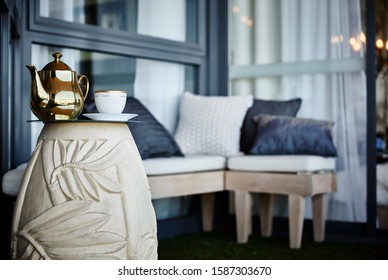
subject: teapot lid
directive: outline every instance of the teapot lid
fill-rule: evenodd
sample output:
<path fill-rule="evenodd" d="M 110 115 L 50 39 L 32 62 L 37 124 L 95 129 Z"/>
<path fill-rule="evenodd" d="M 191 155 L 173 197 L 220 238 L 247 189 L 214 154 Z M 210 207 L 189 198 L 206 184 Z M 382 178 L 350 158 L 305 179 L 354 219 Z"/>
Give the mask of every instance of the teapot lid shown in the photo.
<path fill-rule="evenodd" d="M 62 56 L 63 55 L 59 52 L 56 52 L 51 55 L 54 57 L 54 61 L 51 62 L 46 65 L 41 71 L 45 71 L 62 70 L 67 70 L 72 71 L 72 70 L 67 64 L 63 63 L 60 59 Z"/>

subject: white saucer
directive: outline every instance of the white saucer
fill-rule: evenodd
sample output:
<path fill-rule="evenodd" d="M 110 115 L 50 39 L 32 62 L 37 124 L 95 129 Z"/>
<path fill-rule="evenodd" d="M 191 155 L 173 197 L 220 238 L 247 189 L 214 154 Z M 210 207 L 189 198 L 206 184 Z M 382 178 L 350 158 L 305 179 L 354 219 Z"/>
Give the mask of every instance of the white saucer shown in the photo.
<path fill-rule="evenodd" d="M 93 120 L 104 121 L 127 121 L 139 115 L 137 114 L 115 114 L 97 113 L 85 113 L 83 115 Z"/>

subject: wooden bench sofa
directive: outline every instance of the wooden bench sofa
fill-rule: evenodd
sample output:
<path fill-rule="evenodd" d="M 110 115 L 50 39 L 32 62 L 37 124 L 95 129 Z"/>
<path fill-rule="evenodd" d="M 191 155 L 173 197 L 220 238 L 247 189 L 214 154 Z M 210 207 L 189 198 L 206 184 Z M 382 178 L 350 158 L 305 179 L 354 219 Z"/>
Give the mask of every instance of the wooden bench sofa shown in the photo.
<path fill-rule="evenodd" d="M 155 158 L 143 160 L 144 167 L 148 177 L 151 194 L 153 199 L 176 197 L 200 194 L 202 203 L 202 226 L 204 231 L 211 231 L 213 224 L 213 213 L 214 193 L 226 190 L 235 193 L 235 203 L 237 238 L 238 243 L 247 243 L 249 235 L 252 231 L 251 218 L 251 193 L 260 193 L 260 210 L 262 236 L 271 236 L 272 224 L 273 195 L 277 194 L 288 195 L 289 206 L 290 248 L 300 248 L 301 244 L 304 215 L 304 197 L 312 196 L 313 201 L 314 241 L 324 241 L 325 217 L 326 211 L 324 198 L 325 194 L 336 190 L 334 167 L 335 162 L 334 158 L 326 158 L 315 156 L 241 156 L 227 158 L 222 156 L 212 155 L 192 155 L 187 157 Z M 12 196 L 16 196 L 26 165 L 24 164 L 15 169 L 8 172 L 3 178 L 3 193 Z"/>
<path fill-rule="evenodd" d="M 335 190 L 335 158 L 326 158 L 337 154 L 331 138 L 332 122 L 295 118 L 301 104 L 301 98 L 285 101 L 276 101 L 255 99 L 251 96 L 200 96 L 186 91 L 180 99 L 179 118 L 174 136 L 158 121 L 140 101 L 133 97 L 128 97 L 124 111 L 138 114 L 137 120 L 128 124 L 142 159 L 149 183 L 152 199 L 168 198 L 201 194 L 203 229 L 207 231 L 211 230 L 213 223 L 213 208 L 214 192 L 227 191 L 234 192 L 238 242 L 246 243 L 251 232 L 251 193 L 259 193 L 262 199 L 260 204 L 261 210 L 262 232 L 263 236 L 270 236 L 272 229 L 273 194 L 289 195 L 290 247 L 300 248 L 304 215 L 304 198 L 310 195 L 313 199 L 315 241 L 322 241 L 324 237 L 325 205 L 324 198 L 325 194 Z M 23 171 L 21 167 L 7 173 L 3 179 L 3 192 L 16 196 Z M 93 102 L 86 112 L 94 112 Z M 320 155 L 322 156 L 301 156 L 297 154 Z M 278 156 L 285 153 L 289 156 Z"/>

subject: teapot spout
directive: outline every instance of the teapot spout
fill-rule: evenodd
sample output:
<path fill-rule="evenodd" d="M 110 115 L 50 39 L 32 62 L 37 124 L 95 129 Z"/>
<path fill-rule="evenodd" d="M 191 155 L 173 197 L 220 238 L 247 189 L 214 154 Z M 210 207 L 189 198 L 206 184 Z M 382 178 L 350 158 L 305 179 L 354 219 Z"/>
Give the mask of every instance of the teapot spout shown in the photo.
<path fill-rule="evenodd" d="M 26 65 L 27 69 L 31 70 L 30 71 L 31 77 L 31 98 L 35 100 L 40 99 L 40 100 L 44 100 L 47 102 L 43 102 L 47 104 L 47 103 L 49 99 L 49 95 L 45 90 L 42 84 L 38 71 L 34 65 Z"/>

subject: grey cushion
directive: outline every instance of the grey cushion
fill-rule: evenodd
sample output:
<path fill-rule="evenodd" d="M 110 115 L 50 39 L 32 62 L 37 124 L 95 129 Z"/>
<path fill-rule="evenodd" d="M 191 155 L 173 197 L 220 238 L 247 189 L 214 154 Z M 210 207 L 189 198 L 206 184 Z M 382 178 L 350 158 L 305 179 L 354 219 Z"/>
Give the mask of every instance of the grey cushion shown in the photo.
<path fill-rule="evenodd" d="M 133 119 L 134 122 L 129 122 L 129 127 L 139 151 L 142 159 L 162 157 L 183 156 L 183 155 L 178 145 L 172 136 L 167 130 L 148 110 L 142 103 L 135 98 L 129 97 L 127 100 L 124 112 L 138 114 L 136 118 Z"/>
<path fill-rule="evenodd" d="M 257 122 L 257 135 L 253 146 L 250 151 L 251 154 L 260 155 L 318 155 L 324 157 L 337 157 L 337 151 L 332 140 L 332 130 L 334 123 L 330 121 L 298 118 L 283 116 L 260 115 L 254 118 Z"/>
<path fill-rule="evenodd" d="M 301 105 L 302 100 L 299 98 L 288 100 L 287 101 L 273 100 L 265 100 L 255 99 L 253 105 L 247 112 L 245 116 L 241 130 L 240 145 L 240 150 L 246 154 L 248 154 L 254 142 L 256 136 L 256 132 L 257 126 L 253 119 L 254 116 L 261 114 L 279 115 L 290 116 L 296 116 L 297 113 Z"/>

